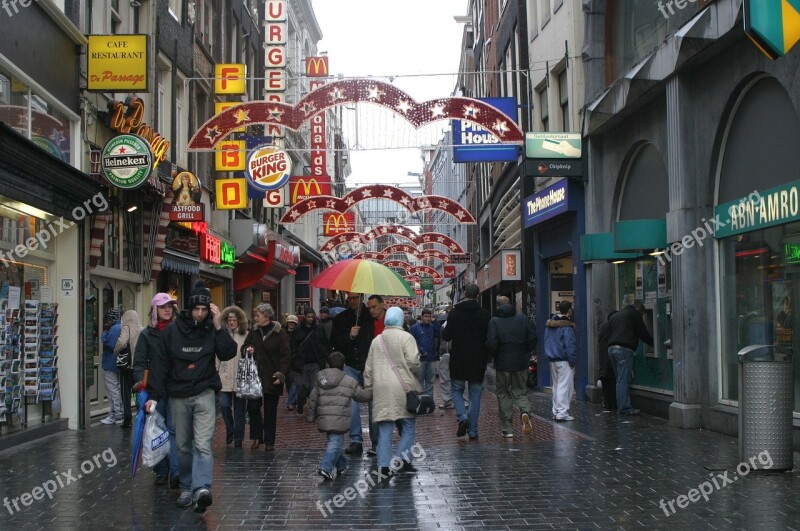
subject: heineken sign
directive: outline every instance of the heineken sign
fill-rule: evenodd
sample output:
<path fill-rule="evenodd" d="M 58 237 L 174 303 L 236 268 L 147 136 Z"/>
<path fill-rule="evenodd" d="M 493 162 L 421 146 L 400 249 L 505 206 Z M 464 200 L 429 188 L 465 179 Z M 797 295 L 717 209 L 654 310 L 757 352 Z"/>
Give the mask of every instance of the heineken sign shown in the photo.
<path fill-rule="evenodd" d="M 153 154 L 149 144 L 142 138 L 136 135 L 124 134 L 114 138 L 107 143 L 102 151 L 101 164 L 102 172 L 109 182 L 116 187 L 124 189 L 133 189 L 142 185 L 148 178 L 151 172 L 153 163 Z"/>
<path fill-rule="evenodd" d="M 722 238 L 738 234 L 759 230 L 800 220 L 800 180 L 761 192 L 755 191 L 747 196 L 737 200 L 718 205 L 715 209 L 716 238 Z"/>

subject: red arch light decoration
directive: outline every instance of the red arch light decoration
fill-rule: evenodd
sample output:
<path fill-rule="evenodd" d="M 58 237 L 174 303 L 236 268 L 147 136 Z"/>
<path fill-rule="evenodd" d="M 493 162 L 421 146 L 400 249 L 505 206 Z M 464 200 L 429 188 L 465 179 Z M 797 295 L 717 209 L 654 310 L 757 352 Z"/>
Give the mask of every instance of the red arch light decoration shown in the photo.
<path fill-rule="evenodd" d="M 454 253 L 466 253 L 460 244 L 448 236 L 437 232 L 433 232 L 423 233 L 418 235 L 406 227 L 399 225 L 380 225 L 363 234 L 355 232 L 345 232 L 331 238 L 323 244 L 319 250 L 322 252 L 329 252 L 334 250 L 340 245 L 347 243 L 361 245 L 367 245 L 379 237 L 389 235 L 393 235 L 404 238 L 415 244 L 420 248 L 425 245 L 433 245 L 438 244 L 447 247 L 449 252 Z"/>
<path fill-rule="evenodd" d="M 476 220 L 472 214 L 457 202 L 444 196 L 432 195 L 413 197 L 403 190 L 395 186 L 375 184 L 363 186 L 351 191 L 342 198 L 324 195 L 307 198 L 298 202 L 287 210 L 281 218 L 281 223 L 294 223 L 310 212 L 320 209 L 332 210 L 340 213 L 344 213 L 359 202 L 371 199 L 385 199 L 392 200 L 403 206 L 411 213 L 430 209 L 437 210 L 450 214 L 459 220 L 463 224 L 475 224 Z"/>
<path fill-rule="evenodd" d="M 405 92 L 389 83 L 367 79 L 335 81 L 321 86 L 308 94 L 295 105 L 266 101 L 248 102 L 229 108 L 206 121 L 193 135 L 187 146 L 188 151 L 211 150 L 226 136 L 239 127 L 256 124 L 275 124 L 297 131 L 304 123 L 320 112 L 333 107 L 350 103 L 367 102 L 387 108 L 405 119 L 416 128 L 441 120 L 463 120 L 484 127 L 502 143 L 523 143 L 524 133 L 516 123 L 498 109 L 484 102 L 471 98 L 459 97 L 441 98 L 418 103 Z"/>

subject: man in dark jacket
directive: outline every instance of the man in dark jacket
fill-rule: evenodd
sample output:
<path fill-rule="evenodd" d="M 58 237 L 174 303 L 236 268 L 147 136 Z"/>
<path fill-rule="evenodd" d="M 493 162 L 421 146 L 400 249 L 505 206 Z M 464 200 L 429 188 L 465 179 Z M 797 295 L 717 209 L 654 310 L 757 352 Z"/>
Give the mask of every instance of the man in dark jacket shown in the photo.
<path fill-rule="evenodd" d="M 313 309 L 307 308 L 304 314 L 303 322 L 299 324 L 295 331 L 293 339 L 295 343 L 294 353 L 301 361 L 301 372 L 297 383 L 297 412 L 301 414 L 316 379 L 317 372 L 324 368 L 329 350 L 328 339 L 324 329 L 316 320 L 316 315 Z"/>
<path fill-rule="evenodd" d="M 202 513 L 213 503 L 210 489 L 212 480 L 213 458 L 211 447 L 215 427 L 216 405 L 215 395 L 221 388 L 221 381 L 215 365 L 215 357 L 225 362 L 236 356 L 237 344 L 222 326 L 219 308 L 211 302 L 211 293 L 202 281 L 198 283 L 189 296 L 187 309 L 177 317 L 176 321 L 166 327 L 161 336 L 161 346 L 153 360 L 149 385 L 150 397 L 146 405 L 148 413 L 154 411 L 158 400 L 168 395 L 173 414 L 179 462 L 181 494 L 176 502 L 178 506 L 187 507 L 194 504 L 196 512 Z"/>
<path fill-rule="evenodd" d="M 471 439 L 478 439 L 478 422 L 483 381 L 489 354 L 486 344 L 490 314 L 486 309 L 481 308 L 476 299 L 480 292 L 477 284 L 469 284 L 465 290 L 465 299 L 454 306 L 441 332 L 441 340 L 452 341 L 450 361 L 450 370 L 452 381 L 452 396 L 458 419 L 457 437 L 462 437 L 467 433 Z M 469 382 L 470 398 L 469 416 L 465 410 L 463 394 L 467 382 Z"/>
<path fill-rule="evenodd" d="M 646 309 L 640 302 L 636 302 L 632 305 L 628 305 L 612 316 L 609 320 L 608 343 L 608 354 L 617 379 L 616 386 L 617 406 L 619 414 L 634 415 L 639 413 L 640 409 L 634 409 L 630 403 L 629 388 L 635 351 L 638 347 L 639 339 L 649 345 L 653 346 L 653 338 L 644 323 L 643 318 Z"/>
<path fill-rule="evenodd" d="M 526 435 L 532 432 L 532 426 L 530 418 L 531 406 L 526 387 L 528 365 L 537 341 L 534 327 L 525 315 L 518 313 L 507 296 L 497 296 L 498 311 L 491 320 L 488 327 L 487 345 L 494 359 L 496 374 L 496 393 L 498 401 L 499 421 L 503 437 L 509 438 L 513 437 L 512 421 L 513 405 L 520 408 L 523 431 Z"/>
<path fill-rule="evenodd" d="M 346 364 L 344 372 L 363 386 L 363 371 L 374 334 L 373 319 L 365 304 L 361 301 L 362 295 L 355 293 L 348 293 L 347 300 L 348 308 L 334 317 L 330 340 L 331 348 L 344 354 Z M 350 434 L 350 444 L 345 453 L 352 455 L 361 455 L 363 451 L 363 439 L 360 414 L 360 408 L 357 401 L 352 401 L 352 412 Z"/>

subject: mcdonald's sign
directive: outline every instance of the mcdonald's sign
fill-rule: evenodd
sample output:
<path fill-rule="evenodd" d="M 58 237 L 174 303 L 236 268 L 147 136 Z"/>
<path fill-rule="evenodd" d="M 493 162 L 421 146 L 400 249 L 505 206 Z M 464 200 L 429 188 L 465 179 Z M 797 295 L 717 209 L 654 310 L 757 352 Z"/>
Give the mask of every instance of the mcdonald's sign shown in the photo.
<path fill-rule="evenodd" d="M 290 195 L 291 205 L 295 204 L 299 201 L 312 197 L 323 195 L 331 195 L 331 182 L 329 177 L 301 176 L 292 176 L 289 181 L 290 189 Z"/>
<path fill-rule="evenodd" d="M 306 57 L 306 77 L 327 77 L 329 72 L 328 63 L 328 56 L 322 56 L 318 57 Z"/>
<path fill-rule="evenodd" d="M 334 236 L 344 232 L 351 232 L 355 230 L 355 215 L 351 212 L 342 213 L 336 212 L 331 213 L 325 213 L 323 216 L 323 232 L 325 236 Z"/>

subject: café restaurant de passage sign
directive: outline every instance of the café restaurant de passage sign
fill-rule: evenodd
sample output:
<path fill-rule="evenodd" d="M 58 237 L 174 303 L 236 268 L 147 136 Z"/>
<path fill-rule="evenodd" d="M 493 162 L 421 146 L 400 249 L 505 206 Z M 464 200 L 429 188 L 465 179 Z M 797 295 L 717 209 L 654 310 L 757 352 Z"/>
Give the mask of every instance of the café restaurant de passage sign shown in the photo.
<path fill-rule="evenodd" d="M 147 59 L 148 42 L 147 35 L 88 35 L 87 67 L 87 90 L 92 91 L 119 92 L 148 92 Z"/>

